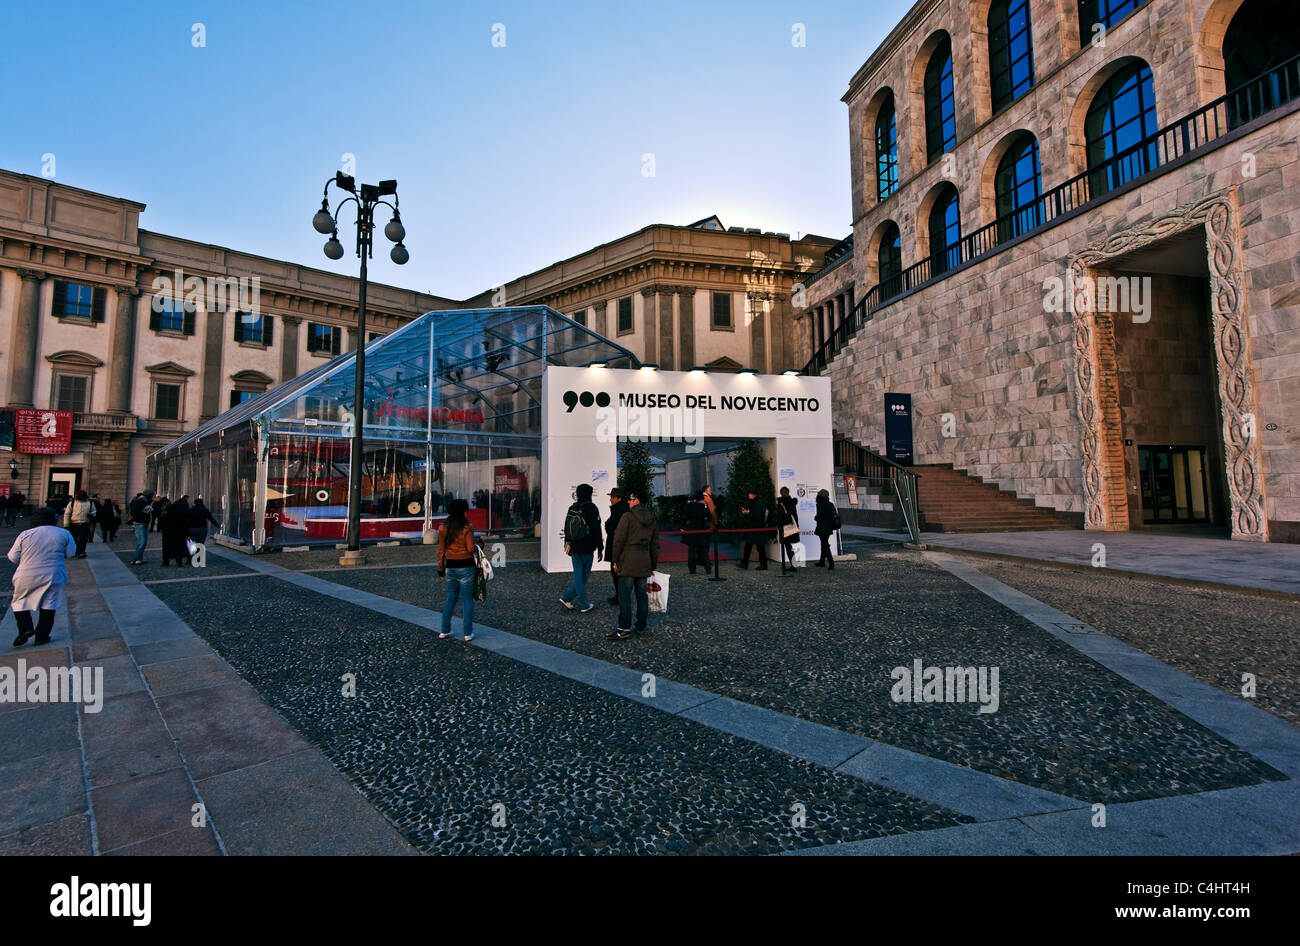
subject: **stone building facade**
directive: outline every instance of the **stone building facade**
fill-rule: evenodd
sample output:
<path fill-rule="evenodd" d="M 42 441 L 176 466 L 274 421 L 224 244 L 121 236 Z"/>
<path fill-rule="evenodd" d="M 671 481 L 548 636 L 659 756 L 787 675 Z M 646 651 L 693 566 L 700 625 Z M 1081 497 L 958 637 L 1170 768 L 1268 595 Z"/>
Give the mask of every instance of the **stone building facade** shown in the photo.
<path fill-rule="evenodd" d="M 357 279 L 140 229 L 141 203 L 73 188 L 38 177 L 0 171 L 0 394 L 9 408 L 69 409 L 75 412 L 70 455 L 17 454 L 18 474 L 10 484 L 34 502 L 81 488 L 121 500 L 143 486 L 146 455 L 231 406 L 355 345 Z M 368 295 L 368 335 L 384 334 L 423 312 L 455 307 L 448 299 L 372 283 Z M 261 317 L 247 320 L 238 313 L 255 308 Z"/>
<path fill-rule="evenodd" d="M 1278 30 L 1295 12 L 1281 0 L 920 0 L 854 76 L 848 92 L 854 217 L 852 275 L 857 303 L 840 338 L 815 351 L 806 370 L 831 376 L 837 428 L 865 446 L 882 444 L 884 392 L 912 394 L 916 463 L 949 463 L 1095 529 L 1127 529 L 1147 523 L 1206 522 L 1226 527 L 1238 539 L 1300 542 L 1300 78 L 1296 30 Z M 815 279 L 810 304 L 825 305 Z"/>
<path fill-rule="evenodd" d="M 0 169 L 0 395 L 6 408 L 65 409 L 74 413 L 71 453 L 63 455 L 16 454 L 19 470 L 10 487 L 36 502 L 81 488 L 122 500 L 144 486 L 145 457 L 213 416 L 356 345 L 357 279 L 139 228 L 143 204 Z M 723 227 L 715 216 L 688 226 L 655 225 L 462 302 L 370 282 L 367 301 L 369 337 L 384 334 L 428 311 L 548 303 L 661 367 L 775 371 L 801 367 L 808 357 L 794 336 L 791 290 L 800 273 L 817 270 L 833 240 Z M 505 400 L 496 406 L 507 412 L 526 406 Z"/>
<path fill-rule="evenodd" d="M 803 274 L 818 270 L 834 240 L 814 235 L 791 241 L 790 235 L 737 227 L 725 229 L 716 216 L 686 226 L 653 225 L 503 285 L 469 301 L 476 305 L 547 304 L 627 348 L 641 360 L 671 371 L 701 366 L 712 370 L 735 371 L 745 367 L 772 373 L 804 367 L 807 347 L 798 336 L 793 289 Z"/>

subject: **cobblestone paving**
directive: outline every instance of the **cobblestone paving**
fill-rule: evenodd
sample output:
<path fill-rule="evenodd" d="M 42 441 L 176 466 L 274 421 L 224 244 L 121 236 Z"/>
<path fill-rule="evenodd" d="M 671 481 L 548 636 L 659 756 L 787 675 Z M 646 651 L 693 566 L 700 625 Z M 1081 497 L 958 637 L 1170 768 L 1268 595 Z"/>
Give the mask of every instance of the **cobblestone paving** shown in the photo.
<path fill-rule="evenodd" d="M 1242 673 L 1254 673 L 1257 685 L 1255 704 L 1300 726 L 1300 601 L 1188 586 L 1133 577 L 1120 572 L 1097 569 L 1085 573 L 1070 569 L 967 557 L 962 560 L 994 578 L 1075 617 L 1225 692 L 1241 696 Z"/>
<path fill-rule="evenodd" d="M 150 589 L 223 655 L 291 724 L 317 745 L 423 850 L 432 853 L 765 853 L 959 824 L 967 819 L 923 802 L 843 776 L 626 700 L 430 632 L 265 576 L 238 580 L 153 585 Z M 808 825 L 798 830 L 791 825 L 793 804 L 805 805 Z M 356 698 L 344 698 L 340 677 L 356 674 Z M 505 827 L 491 826 L 496 803 L 504 804 Z M 416 568 L 354 574 L 403 575 Z"/>
<path fill-rule="evenodd" d="M 570 577 L 545 574 L 533 565 L 501 569 L 478 616 L 483 623 L 955 763 L 1089 801 L 1124 801 L 1224 788 L 1280 778 L 1281 774 L 912 553 L 862 546 L 858 564 L 842 564 L 832 573 L 811 566 L 784 580 L 775 567 L 767 572 L 724 568 L 725 583 L 712 583 L 671 564 L 670 616 L 652 615 L 650 631 L 643 640 L 608 642 L 603 636 L 615 626 L 615 611 L 603 602 L 611 589 L 607 573 L 593 576 L 596 611 L 584 615 L 566 612 L 557 600 Z M 968 704 L 896 703 L 890 699 L 891 669 L 919 660 L 926 666 L 998 666 L 1002 701 L 997 713 L 979 714 Z M 330 580 L 437 609 L 443 592 L 432 569 L 331 573 Z"/>

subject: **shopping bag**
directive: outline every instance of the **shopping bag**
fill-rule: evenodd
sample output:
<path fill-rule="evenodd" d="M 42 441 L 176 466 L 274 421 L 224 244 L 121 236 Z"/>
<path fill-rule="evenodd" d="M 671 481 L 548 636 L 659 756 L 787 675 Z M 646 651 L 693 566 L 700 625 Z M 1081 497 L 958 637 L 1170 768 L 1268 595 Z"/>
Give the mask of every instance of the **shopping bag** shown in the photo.
<path fill-rule="evenodd" d="M 646 580 L 646 588 L 649 601 L 649 608 L 651 612 L 667 613 L 670 575 L 656 571 Z"/>
<path fill-rule="evenodd" d="M 195 556 L 198 552 L 198 544 L 191 538 L 185 540 L 188 554 L 191 557 Z"/>
<path fill-rule="evenodd" d="M 788 524 L 783 527 L 783 537 L 787 539 L 799 536 L 800 532 L 798 525 L 792 524 Z"/>

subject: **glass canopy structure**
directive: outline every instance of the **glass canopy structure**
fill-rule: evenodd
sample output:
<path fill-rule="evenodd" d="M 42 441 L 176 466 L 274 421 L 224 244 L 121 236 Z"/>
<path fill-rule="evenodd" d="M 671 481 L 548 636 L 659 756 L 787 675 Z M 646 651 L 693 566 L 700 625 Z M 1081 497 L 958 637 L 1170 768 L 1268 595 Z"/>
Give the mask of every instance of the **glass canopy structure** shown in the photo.
<path fill-rule="evenodd" d="M 221 522 L 223 537 L 253 551 L 277 546 L 340 542 L 346 536 L 350 463 L 362 463 L 362 540 L 420 538 L 457 496 L 470 502 L 472 524 L 481 532 L 537 534 L 543 507 L 540 478 L 542 373 L 547 365 L 640 367 L 630 351 L 546 306 L 523 307 L 431 312 L 366 345 L 363 405 L 364 456 L 353 458 L 355 352 L 346 353 L 225 412 L 148 457 L 147 482 L 160 496 L 202 498 Z"/>

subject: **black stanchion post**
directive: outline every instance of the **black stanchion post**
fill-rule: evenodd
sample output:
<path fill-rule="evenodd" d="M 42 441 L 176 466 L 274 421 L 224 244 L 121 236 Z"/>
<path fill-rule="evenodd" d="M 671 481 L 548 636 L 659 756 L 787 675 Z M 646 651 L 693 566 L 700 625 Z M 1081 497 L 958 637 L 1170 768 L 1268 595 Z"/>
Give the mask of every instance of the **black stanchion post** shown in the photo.
<path fill-rule="evenodd" d="M 716 525 L 716 521 L 712 525 L 713 553 L 713 567 L 714 575 L 707 580 L 712 581 L 724 581 L 727 580 L 719 575 L 719 548 L 718 531 Z"/>

